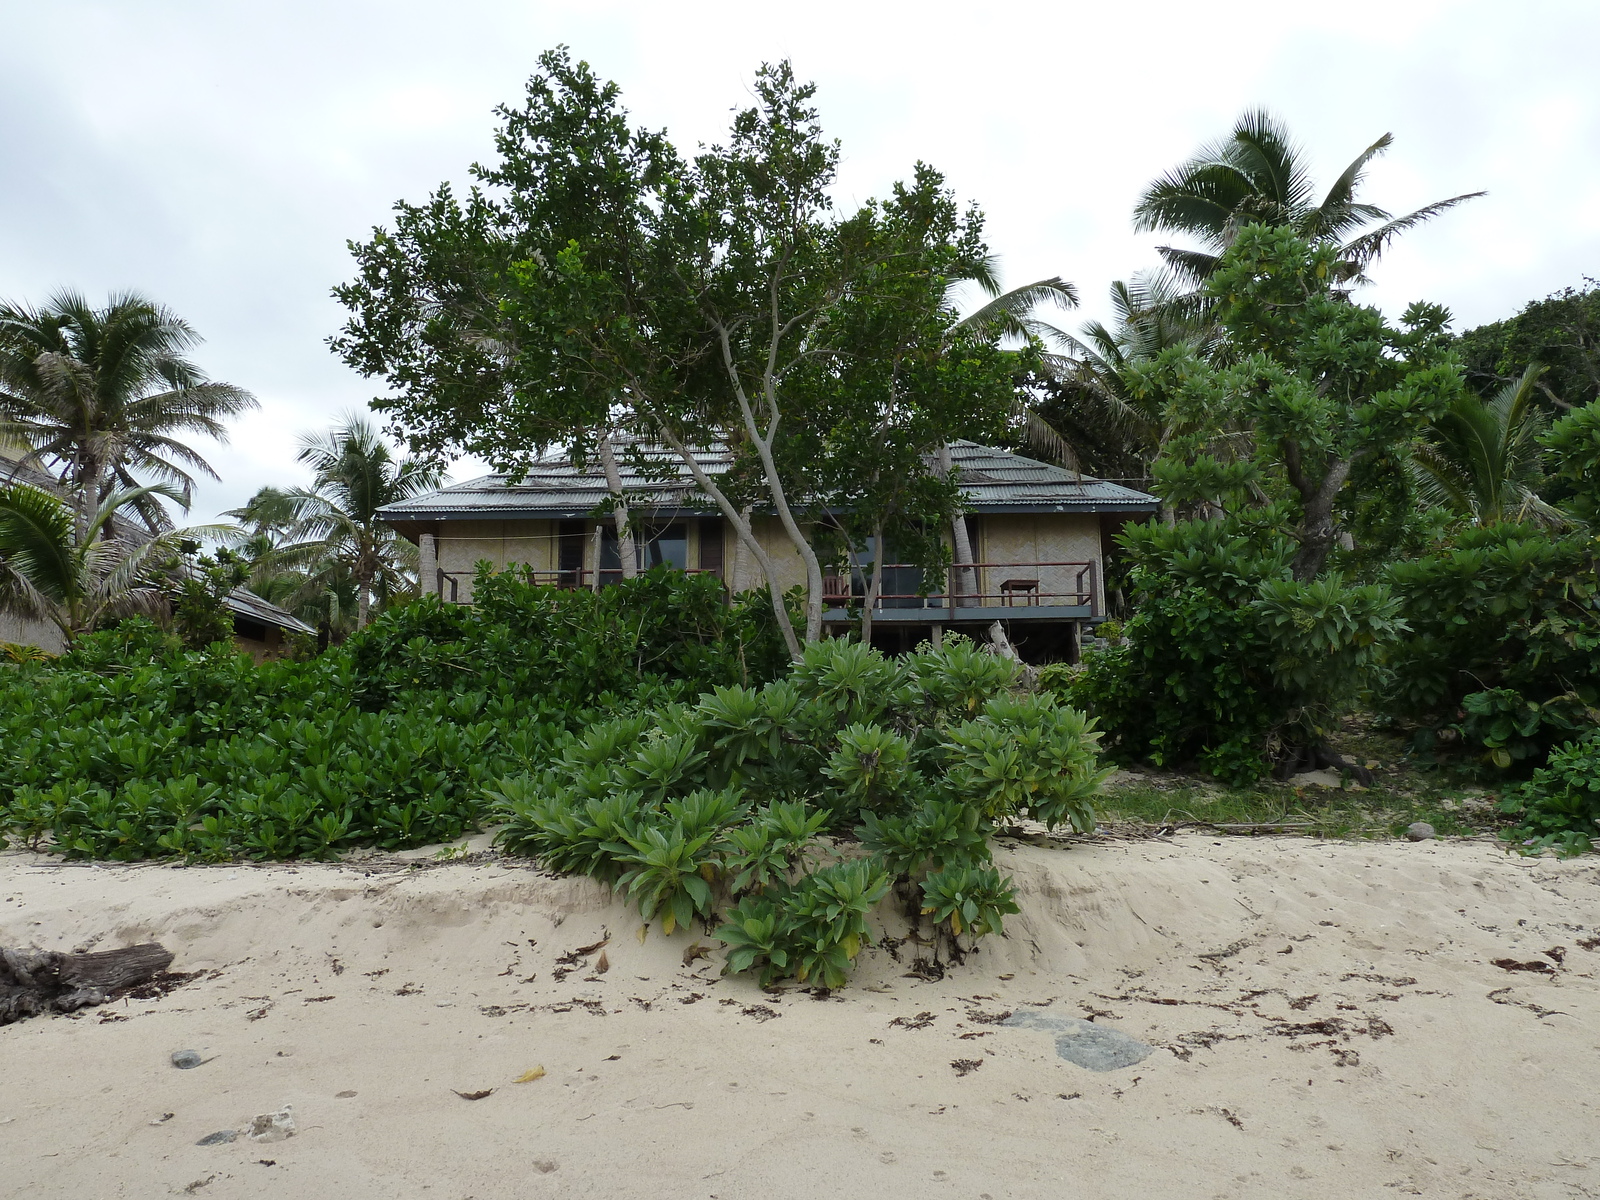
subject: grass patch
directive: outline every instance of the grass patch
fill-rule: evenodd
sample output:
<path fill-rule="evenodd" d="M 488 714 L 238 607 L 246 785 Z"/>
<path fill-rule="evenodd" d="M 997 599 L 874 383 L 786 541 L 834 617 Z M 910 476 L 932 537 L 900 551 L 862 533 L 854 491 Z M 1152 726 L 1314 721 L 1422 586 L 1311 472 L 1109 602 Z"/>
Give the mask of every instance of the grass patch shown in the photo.
<path fill-rule="evenodd" d="M 1177 777 L 1150 781 L 1138 780 L 1111 787 L 1099 798 L 1098 807 L 1102 821 L 1156 826 L 1189 824 L 1294 826 L 1281 831 L 1330 838 L 1401 836 L 1411 822 L 1426 821 L 1442 836 L 1465 836 L 1498 830 L 1503 823 L 1489 795 L 1452 793 L 1445 789 L 1417 791 L 1380 786 L 1365 790 L 1290 787 L 1285 785 L 1261 785 L 1246 789 L 1224 789 Z"/>

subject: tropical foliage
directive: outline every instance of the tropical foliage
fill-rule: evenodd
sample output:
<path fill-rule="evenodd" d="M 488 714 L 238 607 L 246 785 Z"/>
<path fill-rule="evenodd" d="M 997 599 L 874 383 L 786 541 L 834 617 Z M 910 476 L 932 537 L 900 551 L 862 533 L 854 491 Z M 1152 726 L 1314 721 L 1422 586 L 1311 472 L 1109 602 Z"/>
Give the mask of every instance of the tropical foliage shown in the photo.
<path fill-rule="evenodd" d="M 310 489 L 263 490 L 237 515 L 257 526 L 246 538 L 267 537 L 268 543 L 257 560 L 269 579 L 286 571 L 298 573 L 299 583 L 289 598 L 296 607 L 321 600 L 332 620 L 339 614 L 335 605 L 343 584 L 355 594 L 355 628 L 366 626 L 374 597 L 382 601 L 416 592 L 417 547 L 402 539 L 378 515 L 382 507 L 438 487 L 443 475 L 436 465 L 408 456 L 396 457 L 369 420 L 352 415 L 327 433 L 302 435 L 299 459 L 315 473 Z"/>
<path fill-rule="evenodd" d="M 226 419 L 256 406 L 253 396 L 236 386 L 210 380 L 185 354 L 201 340 L 191 327 L 169 311 L 134 293 L 114 295 L 104 308 L 94 308 L 79 294 L 63 291 L 40 308 L 0 303 L 0 439 L 25 446 L 29 460 L 54 471 L 67 495 L 76 498 L 79 541 L 85 541 L 92 517 L 114 492 L 126 492 L 153 534 L 171 525 L 158 499 L 168 493 L 150 490 L 134 493 L 141 481 L 173 487 L 186 509 L 196 472 L 214 478 L 216 472 L 184 438 L 195 435 L 226 441 Z"/>
<path fill-rule="evenodd" d="M 1358 282 L 1394 238 L 1481 192 L 1458 195 L 1398 217 L 1357 197 L 1371 161 L 1390 147 L 1393 137 L 1386 133 L 1349 163 L 1319 199 L 1302 148 L 1295 144 L 1286 128 L 1265 109 L 1243 113 L 1229 136 L 1200 150 L 1194 157 L 1149 185 L 1134 208 L 1136 230 L 1190 234 L 1202 248 L 1158 247 L 1169 268 L 1195 286 L 1210 277 L 1244 228 L 1255 224 L 1283 228 L 1315 245 L 1332 248 L 1331 276 L 1338 285 Z"/>
<path fill-rule="evenodd" d="M 509 821 L 501 839 L 509 849 L 534 855 L 553 869 L 585 873 L 615 884 L 665 933 L 700 919 L 730 946 L 729 970 L 756 970 L 764 984 L 786 977 L 838 988 L 870 935 L 869 913 L 893 888 L 920 897 L 910 908 L 948 939 L 1000 931 L 1003 915 L 1016 911 L 1012 886 L 990 864 L 989 838 L 995 829 L 1022 816 L 1083 831 L 1094 828 L 1092 798 L 1103 780 L 1090 722 L 1049 695 L 1017 693 L 1019 666 L 953 637 L 895 661 L 845 639 L 810 644 L 789 676 L 764 685 L 717 688 L 694 703 L 596 725 L 569 739 L 551 768 L 502 780 L 497 791 Z M 856 834 L 864 858 L 810 840 L 822 830 Z"/>
<path fill-rule="evenodd" d="M 166 617 L 173 565 L 194 531 L 167 531 L 151 537 L 132 538 L 112 524 L 120 509 L 167 489 L 147 487 L 111 492 L 81 526 L 73 509 L 52 494 L 24 483 L 0 489 L 0 607 L 22 616 L 46 620 L 55 626 L 69 643 L 109 621 L 136 615 Z"/>
<path fill-rule="evenodd" d="M 221 644 L 193 653 L 146 620 L 80 638 L 58 663 L 0 666 L 0 833 L 78 859 L 329 857 L 355 846 L 405 847 L 446 840 L 478 825 L 489 812 L 488 786 L 507 773 L 538 768 L 564 735 L 612 715 L 696 696 L 708 687 L 763 682 L 786 660 L 763 605 L 726 605 L 715 581 L 657 571 L 601 593 L 553 591 L 500 574 L 479 580 L 474 607 L 444 607 L 431 599 L 382 614 L 346 644 L 310 661 L 257 663 Z"/>

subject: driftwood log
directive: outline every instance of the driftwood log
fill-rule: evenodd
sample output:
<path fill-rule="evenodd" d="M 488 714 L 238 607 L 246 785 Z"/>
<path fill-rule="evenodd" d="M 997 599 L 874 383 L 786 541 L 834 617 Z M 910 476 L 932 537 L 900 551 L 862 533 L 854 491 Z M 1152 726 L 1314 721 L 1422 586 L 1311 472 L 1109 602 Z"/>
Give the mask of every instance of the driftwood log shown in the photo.
<path fill-rule="evenodd" d="M 0 947 L 0 1025 L 48 1012 L 70 1012 L 83 1007 L 102 1004 L 116 991 L 148 981 L 165 971 L 173 960 L 173 954 L 154 942 L 100 953 L 66 954 L 52 951 L 22 950 Z"/>

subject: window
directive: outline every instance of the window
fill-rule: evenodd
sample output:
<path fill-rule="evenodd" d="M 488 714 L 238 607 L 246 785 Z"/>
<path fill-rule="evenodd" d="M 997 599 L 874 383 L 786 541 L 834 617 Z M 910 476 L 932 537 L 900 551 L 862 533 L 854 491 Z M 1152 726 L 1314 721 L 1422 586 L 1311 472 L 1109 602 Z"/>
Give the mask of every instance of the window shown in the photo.
<path fill-rule="evenodd" d="M 723 579 L 724 569 L 724 524 L 722 518 L 703 518 L 698 522 L 699 545 L 699 569 Z"/>
<path fill-rule="evenodd" d="M 651 526 L 636 521 L 633 528 L 640 571 L 663 565 L 676 570 L 687 570 L 688 549 L 686 523 L 676 522 L 663 526 Z M 622 578 L 620 550 L 614 523 L 608 522 L 602 526 L 602 539 L 599 568 L 601 585 L 617 582 Z"/>

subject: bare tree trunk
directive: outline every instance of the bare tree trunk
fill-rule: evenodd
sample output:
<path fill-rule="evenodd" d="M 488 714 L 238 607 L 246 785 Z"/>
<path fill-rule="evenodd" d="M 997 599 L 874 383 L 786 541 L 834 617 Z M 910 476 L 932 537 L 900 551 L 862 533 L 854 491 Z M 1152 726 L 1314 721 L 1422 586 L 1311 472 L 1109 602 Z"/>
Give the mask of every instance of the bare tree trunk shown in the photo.
<path fill-rule="evenodd" d="M 819 559 L 792 513 L 772 452 L 781 417 L 776 394 L 776 360 L 780 329 L 774 314 L 774 334 L 761 384 L 768 412 L 765 437 L 758 427 L 754 410 L 735 363 L 728 328 L 719 324 L 718 330 L 723 350 L 724 364 L 748 434 L 762 464 L 763 476 L 780 522 L 802 560 L 806 575 L 806 626 L 805 639 L 808 643 L 821 639 L 823 578 Z"/>
<path fill-rule="evenodd" d="M 604 537 L 603 536 L 603 526 L 597 522 L 593 531 L 591 548 L 593 568 L 591 578 L 591 590 L 598 593 L 601 587 L 601 578 L 600 571 Z"/>
<path fill-rule="evenodd" d="M 1340 532 L 1333 511 L 1336 497 L 1354 465 L 1354 458 L 1337 459 L 1330 463 L 1322 479 L 1314 483 L 1305 475 L 1297 446 L 1285 446 L 1286 473 L 1302 499 L 1302 522 L 1298 536 L 1301 545 L 1292 565 L 1294 578 L 1301 582 L 1312 581 L 1321 571 Z"/>
<path fill-rule="evenodd" d="M 631 579 L 637 576 L 638 558 L 629 517 L 629 512 L 623 493 L 620 475 L 609 433 L 600 439 L 598 450 L 607 482 L 607 487 L 613 498 L 613 514 L 617 535 L 622 578 Z"/>
<path fill-rule="evenodd" d="M 742 538 L 736 538 L 734 557 L 729 584 L 730 592 L 737 593 L 748 570 L 750 556 L 748 546 Z M 751 506 L 747 505 L 740 510 L 740 517 L 747 523 L 750 519 L 752 510 Z"/>
<path fill-rule="evenodd" d="M 360 581 L 358 585 L 358 604 L 357 629 L 365 628 L 368 622 L 370 609 L 370 595 L 369 586 L 366 581 Z"/>
<path fill-rule="evenodd" d="M 797 637 L 782 594 L 778 587 L 775 566 L 764 548 L 754 534 L 750 518 L 751 508 L 736 509 L 723 491 L 705 471 L 688 446 L 663 422 L 658 421 L 657 428 L 663 440 L 675 450 L 703 493 L 712 499 L 735 530 L 740 540 L 739 544 L 747 548 L 763 571 L 778 626 L 792 659 L 798 662 L 802 656 L 801 645 Z"/>

